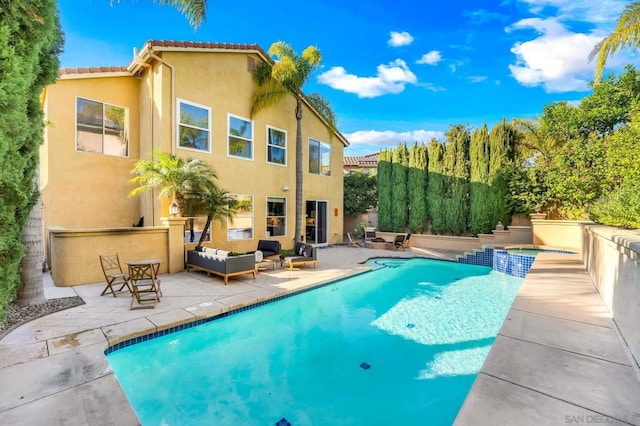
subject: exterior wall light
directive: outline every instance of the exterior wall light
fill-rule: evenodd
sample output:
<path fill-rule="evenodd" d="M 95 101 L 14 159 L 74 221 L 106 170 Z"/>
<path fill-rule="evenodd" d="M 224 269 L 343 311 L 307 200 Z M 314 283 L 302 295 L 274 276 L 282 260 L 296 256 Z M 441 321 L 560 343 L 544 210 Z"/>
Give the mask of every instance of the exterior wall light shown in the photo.
<path fill-rule="evenodd" d="M 178 206 L 174 201 L 170 206 L 169 208 L 169 212 L 171 217 L 175 217 L 179 215 L 180 211 L 180 210 Z"/>

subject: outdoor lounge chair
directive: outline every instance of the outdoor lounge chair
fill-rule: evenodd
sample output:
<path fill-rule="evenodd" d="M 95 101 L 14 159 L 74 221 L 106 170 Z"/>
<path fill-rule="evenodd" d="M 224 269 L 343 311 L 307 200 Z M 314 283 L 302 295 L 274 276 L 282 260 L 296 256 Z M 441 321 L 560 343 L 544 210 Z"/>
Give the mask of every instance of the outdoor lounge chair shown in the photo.
<path fill-rule="evenodd" d="M 392 249 L 393 248 L 395 250 L 402 248 L 403 251 L 404 249 L 404 244 L 406 236 L 407 235 L 401 234 L 396 236 L 394 240 Z"/>
<path fill-rule="evenodd" d="M 409 243 L 412 234 L 410 233 L 408 233 L 404 241 L 404 247 L 406 248 L 410 247 L 410 241 Z"/>
<path fill-rule="evenodd" d="M 317 248 L 311 245 L 300 242 L 296 242 L 294 248 L 294 253 L 290 254 L 280 255 L 281 268 L 285 263 L 289 265 L 289 269 L 293 270 L 294 265 L 298 265 L 308 263 L 313 263 L 314 269 L 317 268 Z"/>
<path fill-rule="evenodd" d="M 105 295 L 107 292 L 111 292 L 115 298 L 116 296 L 116 291 L 121 292 L 126 287 L 130 292 L 131 290 L 129 283 L 129 275 L 122 270 L 119 260 L 118 254 L 111 254 L 107 255 L 101 255 L 99 256 L 103 273 L 106 281 L 106 286 L 100 296 Z M 116 290 L 114 287 L 120 285 L 120 288 Z"/>
<path fill-rule="evenodd" d="M 351 234 L 351 233 L 348 232 L 347 235 L 349 242 L 348 247 L 364 247 L 364 246 L 361 241 L 354 240 Z"/>

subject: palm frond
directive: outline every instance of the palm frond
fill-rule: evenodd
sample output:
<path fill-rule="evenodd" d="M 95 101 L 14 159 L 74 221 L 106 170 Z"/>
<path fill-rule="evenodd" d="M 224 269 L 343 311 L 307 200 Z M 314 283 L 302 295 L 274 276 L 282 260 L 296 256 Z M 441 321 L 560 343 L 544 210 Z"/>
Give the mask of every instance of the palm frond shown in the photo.
<path fill-rule="evenodd" d="M 337 131 L 337 123 L 335 114 L 330 106 L 329 101 L 318 93 L 314 93 L 307 94 L 307 98 L 316 111 L 323 117 L 331 131 Z"/>
<path fill-rule="evenodd" d="M 589 56 L 589 61 L 597 56 L 597 60 L 594 75 L 594 80 L 596 83 L 601 81 L 604 69 L 607 59 L 625 47 L 629 47 L 637 50 L 640 45 L 640 1 L 635 1 L 625 7 L 618 19 L 616 27 L 613 32 L 595 46 Z"/>
<path fill-rule="evenodd" d="M 297 59 L 297 55 L 291 46 L 286 43 L 282 41 L 275 41 L 270 47 L 268 53 L 270 56 L 275 57 L 279 62 L 283 58 L 287 57 L 291 58 L 295 60 Z"/>
<path fill-rule="evenodd" d="M 187 19 L 192 28 L 196 29 L 205 21 L 206 17 L 207 0 L 154 0 L 163 5 L 170 5 L 180 11 Z"/>

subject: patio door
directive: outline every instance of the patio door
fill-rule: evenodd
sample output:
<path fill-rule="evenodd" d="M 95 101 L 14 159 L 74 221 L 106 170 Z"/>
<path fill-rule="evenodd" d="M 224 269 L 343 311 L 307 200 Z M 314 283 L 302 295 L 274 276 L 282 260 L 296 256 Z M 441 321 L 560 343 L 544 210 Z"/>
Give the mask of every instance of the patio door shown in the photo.
<path fill-rule="evenodd" d="M 311 200 L 306 201 L 305 217 L 306 221 L 305 228 L 305 241 L 310 244 L 322 245 L 327 244 L 328 226 L 328 205 L 327 201 Z"/>

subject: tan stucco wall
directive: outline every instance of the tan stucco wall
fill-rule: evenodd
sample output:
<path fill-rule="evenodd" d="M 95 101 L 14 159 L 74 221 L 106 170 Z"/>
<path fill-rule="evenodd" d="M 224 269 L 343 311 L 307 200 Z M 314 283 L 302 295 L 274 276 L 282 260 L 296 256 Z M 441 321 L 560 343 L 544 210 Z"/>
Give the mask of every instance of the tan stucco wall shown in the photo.
<path fill-rule="evenodd" d="M 252 195 L 254 200 L 254 236 L 252 240 L 228 241 L 225 229 L 215 225 L 212 245 L 239 252 L 255 249 L 258 239 L 277 239 L 287 248 L 293 245 L 295 221 L 295 139 L 296 135 L 295 100 L 291 95 L 250 118 L 251 96 L 255 87 L 251 73 L 247 71 L 247 55 L 234 53 L 218 53 L 214 55 L 205 53 L 161 52 L 157 54 L 169 65 L 154 64 L 153 83 L 146 83 L 150 76 L 145 73 L 143 86 L 154 86 L 154 108 L 141 108 L 141 122 L 147 123 L 153 111 L 154 147 L 189 158 L 200 158 L 211 163 L 218 174 L 220 186 L 232 194 Z M 342 173 L 344 146 L 305 105 L 302 124 L 304 200 L 320 200 L 328 202 L 328 242 L 332 244 L 341 241 L 342 229 L 343 184 Z M 176 101 L 167 101 L 171 96 L 172 78 L 175 78 L 175 98 L 211 108 L 212 133 L 211 154 L 177 147 L 177 127 L 166 117 L 176 117 Z M 253 160 L 241 159 L 227 156 L 228 124 L 228 113 L 253 122 Z M 287 236 L 266 237 L 266 197 L 284 197 L 287 201 Z M 331 144 L 331 177 L 321 176 L 308 173 L 308 138 Z M 267 125 L 287 132 L 287 167 L 267 163 Z M 168 203 L 156 200 L 153 212 L 150 206 L 143 205 L 142 211 L 145 216 L 159 217 L 167 214 Z"/>
<path fill-rule="evenodd" d="M 82 228 L 104 228 L 130 226 L 141 216 L 145 216 L 145 227 L 162 225 L 161 217 L 168 216 L 168 201 L 157 199 L 157 193 L 129 197 L 131 169 L 139 158 L 152 159 L 152 153 L 160 150 L 187 157 L 204 159 L 212 164 L 219 177 L 218 184 L 232 194 L 252 195 L 254 200 L 254 235 L 252 240 L 227 241 L 226 228 L 214 224 L 212 245 L 235 251 L 255 250 L 259 238 L 279 239 L 285 249 L 292 247 L 295 230 L 295 98 L 288 96 L 272 107 L 261 111 L 253 119 L 253 160 L 233 158 L 227 155 L 228 114 L 250 119 L 251 96 L 255 86 L 247 66 L 247 53 L 213 53 L 157 52 L 172 68 L 153 60 L 150 67 L 142 68 L 139 76 L 114 77 L 85 75 L 62 79 L 47 89 L 46 113 L 55 126 L 48 129 L 46 143 L 43 147 L 43 194 L 45 227 Z M 302 124 L 304 199 L 328 201 L 328 242 L 332 244 L 341 241 L 343 217 L 343 143 L 305 105 Z M 75 151 L 75 104 L 77 96 L 130 108 L 130 156 L 125 158 Z M 211 108 L 212 138 L 212 153 L 177 148 L 176 98 Z M 266 197 L 285 197 L 287 202 L 287 236 L 266 237 Z M 308 174 L 308 138 L 331 144 L 331 177 Z M 287 167 L 267 163 L 266 139 L 267 125 L 287 131 Z"/>
<path fill-rule="evenodd" d="M 56 286 L 69 286 L 100 282 L 105 281 L 99 259 L 100 254 L 118 253 L 123 270 L 127 269 L 126 261 L 149 259 L 157 259 L 161 261 L 160 273 L 168 272 L 169 263 L 168 248 L 169 227 L 150 227 L 146 228 L 80 229 L 69 230 L 61 229 L 50 229 L 52 278 Z"/>
<path fill-rule="evenodd" d="M 533 232 L 533 244 L 566 249 L 577 253 L 581 253 L 582 247 L 582 225 L 589 222 L 557 220 L 537 220 L 532 220 Z"/>

